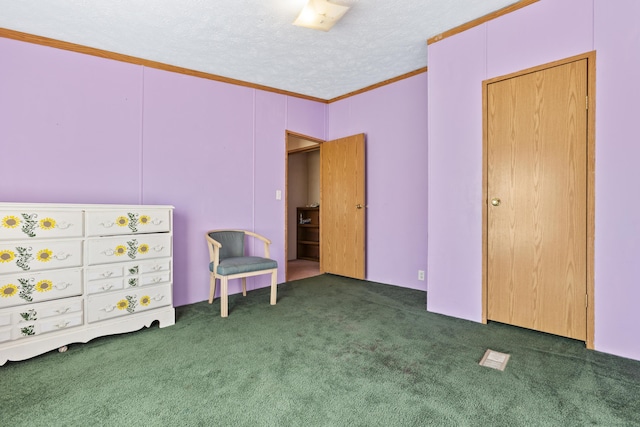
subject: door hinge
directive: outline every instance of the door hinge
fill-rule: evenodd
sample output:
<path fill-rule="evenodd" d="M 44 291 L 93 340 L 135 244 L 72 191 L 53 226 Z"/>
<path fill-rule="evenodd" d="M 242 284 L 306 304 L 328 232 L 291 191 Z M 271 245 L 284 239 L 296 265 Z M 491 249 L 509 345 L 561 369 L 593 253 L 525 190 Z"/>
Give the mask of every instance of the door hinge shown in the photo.
<path fill-rule="evenodd" d="M 589 103 L 589 99 L 587 94 L 586 99 L 586 108 L 588 111 Z"/>
<path fill-rule="evenodd" d="M 585 297 L 585 308 L 588 308 L 588 294 L 586 294 Z"/>

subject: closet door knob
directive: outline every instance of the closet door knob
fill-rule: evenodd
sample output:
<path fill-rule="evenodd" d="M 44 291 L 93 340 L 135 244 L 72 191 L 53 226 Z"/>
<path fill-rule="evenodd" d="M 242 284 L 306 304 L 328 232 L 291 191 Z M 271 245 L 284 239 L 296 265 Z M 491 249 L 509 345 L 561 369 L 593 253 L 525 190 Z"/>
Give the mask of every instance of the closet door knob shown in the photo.
<path fill-rule="evenodd" d="M 501 204 L 501 200 L 498 198 L 494 198 L 491 200 L 491 204 L 494 206 L 499 206 Z"/>

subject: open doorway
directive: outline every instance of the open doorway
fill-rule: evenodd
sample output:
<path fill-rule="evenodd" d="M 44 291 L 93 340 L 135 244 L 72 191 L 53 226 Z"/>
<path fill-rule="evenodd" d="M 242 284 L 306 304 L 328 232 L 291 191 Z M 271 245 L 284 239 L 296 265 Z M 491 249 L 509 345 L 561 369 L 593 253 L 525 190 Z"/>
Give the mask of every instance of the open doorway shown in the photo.
<path fill-rule="evenodd" d="M 286 172 L 287 177 L 286 202 L 286 214 L 287 260 L 286 277 L 287 281 L 302 279 L 320 274 L 320 222 L 319 213 L 320 191 L 320 143 L 324 141 L 287 131 L 286 136 L 287 151 Z"/>

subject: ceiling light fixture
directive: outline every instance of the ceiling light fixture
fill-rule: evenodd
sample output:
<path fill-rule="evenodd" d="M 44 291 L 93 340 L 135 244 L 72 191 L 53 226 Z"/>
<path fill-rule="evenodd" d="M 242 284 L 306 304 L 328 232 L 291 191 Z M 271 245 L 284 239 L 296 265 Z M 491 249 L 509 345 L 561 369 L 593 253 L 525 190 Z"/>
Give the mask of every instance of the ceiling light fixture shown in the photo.
<path fill-rule="evenodd" d="M 302 10 L 297 18 L 293 23 L 294 25 L 325 31 L 329 31 L 333 26 L 347 11 L 350 7 L 330 3 L 326 0 L 308 0 L 308 2 Z"/>

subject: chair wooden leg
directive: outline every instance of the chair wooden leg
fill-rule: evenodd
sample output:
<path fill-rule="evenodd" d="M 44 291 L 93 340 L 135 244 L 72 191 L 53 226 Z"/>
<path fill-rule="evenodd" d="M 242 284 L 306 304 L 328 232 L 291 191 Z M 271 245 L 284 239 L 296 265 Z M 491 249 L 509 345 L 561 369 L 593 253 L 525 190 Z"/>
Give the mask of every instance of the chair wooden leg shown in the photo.
<path fill-rule="evenodd" d="M 247 297 L 246 296 L 246 277 L 243 277 L 242 280 L 242 288 L 243 296 Z"/>
<path fill-rule="evenodd" d="M 271 305 L 275 305 L 277 300 L 277 270 L 274 270 L 271 275 L 271 298 L 270 303 Z"/>
<path fill-rule="evenodd" d="M 216 279 L 214 274 L 210 273 L 210 285 L 209 304 L 211 304 L 212 303 L 214 298 L 216 287 Z"/>
<path fill-rule="evenodd" d="M 221 279 L 221 299 L 220 297 L 221 305 L 221 317 L 228 317 L 228 279 L 225 275 Z"/>

